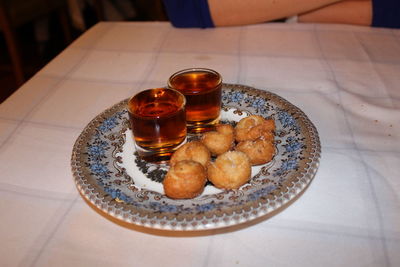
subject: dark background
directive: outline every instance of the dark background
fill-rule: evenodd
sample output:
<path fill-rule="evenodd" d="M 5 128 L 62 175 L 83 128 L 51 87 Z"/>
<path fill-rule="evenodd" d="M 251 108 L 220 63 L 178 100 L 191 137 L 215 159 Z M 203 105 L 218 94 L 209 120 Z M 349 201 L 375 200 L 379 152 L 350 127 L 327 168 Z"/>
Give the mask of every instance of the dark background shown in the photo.
<path fill-rule="evenodd" d="M 15 28 L 15 32 L 19 43 L 22 56 L 23 65 L 26 81 L 30 78 L 70 44 L 65 40 L 61 26 L 57 18 L 56 14 L 48 14 L 47 17 L 49 21 L 49 36 L 48 41 L 39 43 L 36 41 L 33 22 L 28 23 Z M 0 104 L 19 88 L 16 82 L 11 66 L 9 54 L 3 33 L 0 28 Z M 167 20 L 161 0 L 130 0 L 135 11 L 136 15 L 130 18 L 126 18 L 127 21 L 163 21 Z M 98 22 L 105 19 L 103 17 L 99 17 L 92 6 L 87 5 L 83 11 L 84 18 L 87 28 L 89 28 Z M 72 41 L 79 37 L 83 33 L 70 25 Z"/>

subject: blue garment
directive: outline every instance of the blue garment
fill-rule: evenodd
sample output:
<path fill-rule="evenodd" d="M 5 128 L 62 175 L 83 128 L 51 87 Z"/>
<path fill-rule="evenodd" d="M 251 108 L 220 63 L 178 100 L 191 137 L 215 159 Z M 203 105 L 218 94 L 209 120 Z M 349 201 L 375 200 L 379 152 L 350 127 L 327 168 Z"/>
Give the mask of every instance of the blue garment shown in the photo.
<path fill-rule="evenodd" d="M 399 28 L 400 28 L 400 0 L 372 0 L 372 11 L 373 9 L 372 26 L 375 27 Z"/>
<path fill-rule="evenodd" d="M 208 4 L 208 0 L 163 0 L 168 16 L 171 22 L 175 27 L 184 28 L 196 27 L 197 28 L 204 28 L 215 27 L 211 17 Z M 400 0 L 372 0 L 372 21 L 371 26 L 376 27 L 396 28 L 400 28 Z"/>
<path fill-rule="evenodd" d="M 184 28 L 189 28 L 193 27 L 200 28 L 206 28 L 215 27 L 211 17 L 207 0 L 163 0 L 166 11 L 170 21 L 175 27 Z"/>

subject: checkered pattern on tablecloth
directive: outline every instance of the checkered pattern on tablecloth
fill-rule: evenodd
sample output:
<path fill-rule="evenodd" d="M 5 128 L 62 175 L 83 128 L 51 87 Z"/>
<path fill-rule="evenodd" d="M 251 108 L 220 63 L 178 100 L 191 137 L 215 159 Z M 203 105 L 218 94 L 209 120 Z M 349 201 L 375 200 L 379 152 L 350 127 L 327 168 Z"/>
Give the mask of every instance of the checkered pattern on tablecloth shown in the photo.
<path fill-rule="evenodd" d="M 222 266 L 400 266 L 400 31 L 396 30 L 334 25 L 294 24 L 265 24 L 252 26 L 209 29 L 174 29 L 167 23 L 100 23 L 87 32 L 45 67 L 0 106 L 0 234 L 2 241 L 0 252 L 0 265 L 7 266 Z M 162 236 L 119 225 L 97 213 L 86 204 L 75 188 L 69 164 L 73 144 L 85 125 L 101 111 L 143 89 L 164 86 L 171 73 L 187 67 L 205 67 L 217 70 L 227 83 L 239 83 L 274 92 L 303 110 L 319 130 L 322 146 L 321 166 L 314 180 L 302 196 L 286 209 L 267 220 L 237 231 L 199 236 L 182 237 L 176 232 Z"/>

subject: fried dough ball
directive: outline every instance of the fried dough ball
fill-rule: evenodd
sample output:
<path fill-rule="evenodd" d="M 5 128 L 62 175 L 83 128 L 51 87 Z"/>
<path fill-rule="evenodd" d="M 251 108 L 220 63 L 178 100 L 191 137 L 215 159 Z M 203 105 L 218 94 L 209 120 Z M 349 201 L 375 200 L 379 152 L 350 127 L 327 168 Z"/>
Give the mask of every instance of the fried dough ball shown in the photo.
<path fill-rule="evenodd" d="M 218 124 L 216 127 L 216 131 L 219 133 L 226 135 L 232 135 L 233 137 L 234 133 L 234 129 L 232 125 L 228 124 Z"/>
<path fill-rule="evenodd" d="M 260 139 L 268 141 L 273 142 L 275 137 L 274 133 L 271 131 L 262 131 L 261 135 L 259 139 Z"/>
<path fill-rule="evenodd" d="M 176 151 L 174 153 L 171 157 L 170 161 L 170 165 L 172 166 L 178 162 L 184 160 L 192 160 L 200 163 L 201 164 L 205 167 L 206 167 L 211 158 L 210 152 L 204 144 L 199 141 L 193 141 L 187 143 L 182 146 Z"/>
<path fill-rule="evenodd" d="M 210 151 L 212 155 L 219 155 L 231 149 L 234 143 L 234 129 L 231 125 L 227 124 L 220 124 L 216 126 L 216 131 L 207 132 L 202 135 L 201 141 Z"/>
<path fill-rule="evenodd" d="M 251 165 L 248 157 L 245 153 L 238 151 L 228 151 L 221 155 L 216 158 L 215 162 L 210 162 L 207 169 L 208 177 L 209 181 L 213 183 L 217 188 L 226 189 L 236 189 L 248 182 L 251 176 Z"/>
<path fill-rule="evenodd" d="M 249 140 L 254 140 L 263 136 L 267 137 L 271 135 L 271 134 L 275 129 L 275 124 L 274 120 L 267 120 L 259 115 L 252 115 L 245 118 L 241 119 L 238 123 L 235 128 L 235 138 L 237 142 Z"/>
<path fill-rule="evenodd" d="M 193 198 L 201 194 L 203 191 L 207 180 L 206 175 L 206 171 L 205 167 L 201 164 L 195 161 L 189 160 L 182 160 L 171 166 L 163 181 L 163 185 L 165 193 L 169 198 L 176 199 L 182 199 Z"/>
<path fill-rule="evenodd" d="M 273 157 L 275 153 L 275 148 L 273 142 L 269 140 L 265 140 L 261 138 L 258 139 L 253 141 L 251 140 L 243 141 L 241 142 L 236 146 L 236 150 L 244 153 L 249 157 L 251 165 L 257 165 L 264 164 L 272 160 Z"/>

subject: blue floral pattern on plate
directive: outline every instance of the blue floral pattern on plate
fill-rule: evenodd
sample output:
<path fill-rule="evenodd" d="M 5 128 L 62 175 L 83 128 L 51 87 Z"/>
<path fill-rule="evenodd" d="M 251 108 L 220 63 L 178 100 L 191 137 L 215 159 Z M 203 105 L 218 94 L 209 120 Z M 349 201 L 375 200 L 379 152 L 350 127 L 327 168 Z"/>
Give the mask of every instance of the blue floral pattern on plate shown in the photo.
<path fill-rule="evenodd" d="M 123 147 L 126 142 L 126 133 L 129 129 L 128 116 L 126 108 L 127 100 L 122 101 L 103 112 L 91 121 L 78 138 L 74 146 L 71 163 L 76 185 L 81 194 L 94 205 L 110 215 L 130 223 L 153 228 L 175 230 L 194 230 L 211 229 L 235 225 L 266 215 L 287 204 L 304 190 L 313 178 L 319 165 L 320 147 L 318 132 L 312 123 L 302 111 L 282 98 L 272 93 L 241 85 L 224 84 L 222 99 L 223 103 L 221 120 L 233 124 L 249 114 L 255 114 L 274 119 L 276 124 L 276 137 L 275 142 L 276 154 L 272 161 L 253 169 L 251 181 L 237 190 L 230 190 L 204 194 L 194 199 L 182 200 L 171 200 L 161 193 L 138 185 L 137 176 L 128 173 L 123 155 L 124 151 Z M 136 157 L 130 164 L 135 164 L 141 176 L 160 184 L 166 171 L 166 166 L 147 163 Z"/>

